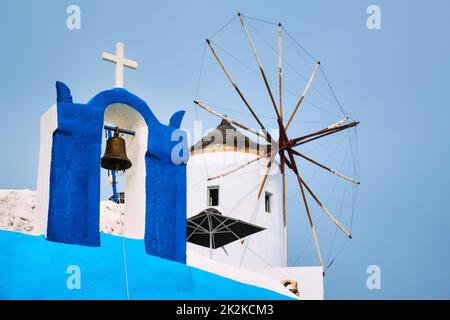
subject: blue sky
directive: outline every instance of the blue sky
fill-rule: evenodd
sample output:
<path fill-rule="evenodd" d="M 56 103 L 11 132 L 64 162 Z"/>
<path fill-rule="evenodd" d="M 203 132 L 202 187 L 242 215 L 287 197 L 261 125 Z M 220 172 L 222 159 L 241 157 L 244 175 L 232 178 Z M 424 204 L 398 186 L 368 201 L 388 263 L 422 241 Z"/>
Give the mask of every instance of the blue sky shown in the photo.
<path fill-rule="evenodd" d="M 8 1 L 2 0 L 0 4 L 1 71 L 0 76 L 0 145 L 3 151 L 0 161 L 0 189 L 36 188 L 39 134 L 39 118 L 55 101 L 54 81 L 60 80 L 68 84 L 76 101 L 85 102 L 98 92 L 113 87 L 113 66 L 100 60 L 101 51 L 113 52 L 117 41 L 125 42 L 125 56 L 139 61 L 139 71 L 125 71 L 125 87 L 147 101 L 159 119 L 167 123 L 172 113 L 180 109 L 188 110 L 183 126 L 188 130 L 196 117 L 204 121 L 207 128 L 215 125 L 217 120 L 201 112 L 195 113 L 191 102 L 195 96 L 205 37 L 210 36 L 240 10 L 246 15 L 276 22 L 281 21 L 289 32 L 323 63 L 324 70 L 344 108 L 361 123 L 358 133 L 360 180 L 353 229 L 354 240 L 347 244 L 325 276 L 326 298 L 387 299 L 450 298 L 450 277 L 446 276 L 450 253 L 447 247 L 450 241 L 450 214 L 447 203 L 450 187 L 448 168 L 449 146 L 447 127 L 450 114 L 447 96 L 450 71 L 450 44 L 447 40 L 450 27 L 448 16 L 450 5 L 447 1 L 275 1 Z M 236 110 L 245 111 L 207 52 L 198 97 L 217 105 L 231 106 L 228 115 L 255 126 L 247 115 L 232 112 Z M 308 238 L 301 202 L 293 201 L 288 212 L 289 262 L 293 264 Z M 235 21 L 213 39 L 250 65 L 254 63 L 245 43 Z M 259 78 L 255 81 L 230 59 L 234 75 L 249 92 L 265 93 Z M 75 3 L 81 7 L 81 30 L 67 30 L 66 7 Z M 382 30 L 368 30 L 366 8 L 374 3 L 381 8 Z M 381 290 L 367 290 L 366 267 L 377 264 L 381 269 Z M 260 114 L 272 114 L 266 96 L 254 96 L 255 108 Z M 329 247 L 333 238 L 330 227 L 321 227 L 318 238 Z M 305 108 L 305 119 L 331 121 L 329 116 Z M 269 49 L 260 43 L 262 61 L 268 69 L 273 61 Z M 318 177 L 313 186 L 324 196 L 331 185 Z M 254 26 L 273 41 L 271 25 L 255 22 Z M 293 135 L 312 129 L 314 124 L 305 122 L 303 128 L 300 122 L 292 129 Z M 301 264 L 316 264 L 313 248 L 309 248 Z M 285 82 L 300 92 L 303 85 L 287 74 Z M 288 184 L 290 196 L 297 192 L 292 178 Z M 297 62 L 294 53 L 291 61 Z"/>

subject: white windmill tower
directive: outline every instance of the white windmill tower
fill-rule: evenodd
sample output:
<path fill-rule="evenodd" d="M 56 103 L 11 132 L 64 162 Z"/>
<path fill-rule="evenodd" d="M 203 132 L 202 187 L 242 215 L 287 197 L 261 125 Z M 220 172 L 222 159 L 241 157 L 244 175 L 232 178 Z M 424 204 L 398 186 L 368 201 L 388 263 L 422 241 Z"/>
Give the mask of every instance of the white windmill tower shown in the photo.
<path fill-rule="evenodd" d="M 284 267 L 286 259 L 284 255 L 283 218 L 281 191 L 281 175 L 278 168 L 274 166 L 263 189 L 259 190 L 260 182 L 265 173 L 268 160 L 260 157 L 270 150 L 270 145 L 259 143 L 251 139 L 235 127 L 227 117 L 222 116 L 222 122 L 213 130 L 191 147 L 189 160 L 187 166 L 187 213 L 189 218 L 208 208 L 215 208 L 225 216 L 256 225 L 266 229 L 251 235 L 242 240 L 235 241 L 211 251 L 208 247 L 204 247 L 188 242 L 188 250 L 206 256 L 210 255 L 213 260 L 240 267 L 251 268 Z M 222 175 L 244 166 L 237 175 Z M 261 193 L 260 201 L 256 201 L 258 193 Z"/>

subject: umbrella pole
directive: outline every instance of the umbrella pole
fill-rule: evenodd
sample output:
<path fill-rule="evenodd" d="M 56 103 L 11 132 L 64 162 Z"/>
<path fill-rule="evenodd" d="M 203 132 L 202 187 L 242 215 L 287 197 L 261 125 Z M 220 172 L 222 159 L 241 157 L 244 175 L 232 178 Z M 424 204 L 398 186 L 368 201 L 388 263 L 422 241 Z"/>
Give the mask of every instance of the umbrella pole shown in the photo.
<path fill-rule="evenodd" d="M 209 252 L 209 256 L 211 260 L 212 258 L 212 233 L 210 232 L 209 236 L 210 240 Z"/>
<path fill-rule="evenodd" d="M 211 215 L 208 213 L 207 213 L 209 229 L 209 256 L 211 260 L 212 258 L 212 251 L 213 233 L 212 228 Z"/>

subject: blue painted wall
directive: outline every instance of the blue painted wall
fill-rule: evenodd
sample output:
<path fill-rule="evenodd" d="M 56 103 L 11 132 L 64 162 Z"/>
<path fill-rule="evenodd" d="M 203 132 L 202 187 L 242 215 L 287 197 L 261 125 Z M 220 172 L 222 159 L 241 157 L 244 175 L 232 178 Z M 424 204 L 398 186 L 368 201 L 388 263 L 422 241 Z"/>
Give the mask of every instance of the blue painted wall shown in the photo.
<path fill-rule="evenodd" d="M 74 103 L 68 87 L 60 82 L 56 82 L 58 127 L 53 136 L 47 240 L 51 241 L 89 246 L 100 246 L 99 220 L 100 184 L 100 170 L 101 147 L 105 108 L 114 103 L 123 103 L 133 108 L 143 116 L 148 127 L 148 145 L 145 157 L 146 169 L 146 205 L 145 248 L 147 253 L 180 262 L 186 262 L 186 180 L 187 142 L 185 133 L 179 129 L 184 111 L 175 113 L 170 121 L 169 126 L 161 124 L 144 101 L 124 89 L 117 88 L 99 93 L 86 104 Z M 181 143 L 185 152 L 178 155 L 181 161 L 174 163 L 171 157 L 172 148 Z M 179 135 L 179 139 L 171 139 L 176 130 Z"/>
<path fill-rule="evenodd" d="M 101 247 L 91 247 L 45 241 L 44 236 L 32 236 L 9 231 L 0 231 L 0 299 L 127 299 L 121 237 L 101 234 Z M 145 254 L 143 240 L 125 239 L 130 299 L 289 299 L 288 297 L 260 288 L 244 284 L 175 262 Z M 80 289 L 69 290 L 66 284 L 68 277 L 67 268 L 72 265 L 80 266 Z"/>

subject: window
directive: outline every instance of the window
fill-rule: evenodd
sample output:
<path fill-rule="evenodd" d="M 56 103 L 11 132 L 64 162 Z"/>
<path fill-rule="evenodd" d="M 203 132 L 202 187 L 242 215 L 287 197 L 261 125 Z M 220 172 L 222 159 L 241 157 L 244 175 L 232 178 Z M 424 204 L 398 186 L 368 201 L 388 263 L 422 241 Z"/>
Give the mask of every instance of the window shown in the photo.
<path fill-rule="evenodd" d="M 272 194 L 268 192 L 265 192 L 265 212 L 270 213 L 271 213 L 271 202 Z"/>
<path fill-rule="evenodd" d="M 208 206 L 218 206 L 219 204 L 219 186 L 211 186 L 213 187 L 208 187 Z"/>

